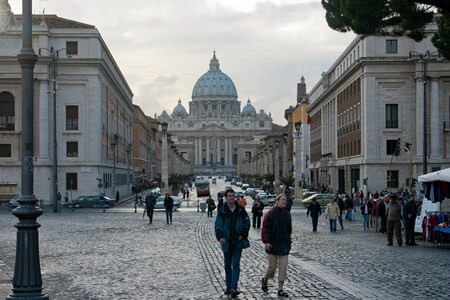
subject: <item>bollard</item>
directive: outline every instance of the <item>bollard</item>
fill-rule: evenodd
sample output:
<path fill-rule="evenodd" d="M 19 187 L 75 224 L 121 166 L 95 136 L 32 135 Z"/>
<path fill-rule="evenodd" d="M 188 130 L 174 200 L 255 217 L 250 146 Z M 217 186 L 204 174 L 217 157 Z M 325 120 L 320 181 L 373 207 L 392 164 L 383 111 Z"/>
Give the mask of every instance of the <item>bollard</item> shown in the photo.
<path fill-rule="evenodd" d="M 197 201 L 197 212 L 199 212 L 199 198 Z"/>

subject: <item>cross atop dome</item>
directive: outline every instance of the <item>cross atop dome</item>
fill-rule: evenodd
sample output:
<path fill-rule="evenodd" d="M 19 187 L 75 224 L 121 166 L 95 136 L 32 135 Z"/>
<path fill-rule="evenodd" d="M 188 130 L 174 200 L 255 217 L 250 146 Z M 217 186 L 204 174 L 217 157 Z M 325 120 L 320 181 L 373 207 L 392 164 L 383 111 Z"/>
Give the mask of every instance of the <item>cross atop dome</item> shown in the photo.
<path fill-rule="evenodd" d="M 209 71 L 220 71 L 220 65 L 218 59 L 216 58 L 215 49 L 213 52 L 213 56 L 211 60 L 210 61 L 210 66 Z"/>

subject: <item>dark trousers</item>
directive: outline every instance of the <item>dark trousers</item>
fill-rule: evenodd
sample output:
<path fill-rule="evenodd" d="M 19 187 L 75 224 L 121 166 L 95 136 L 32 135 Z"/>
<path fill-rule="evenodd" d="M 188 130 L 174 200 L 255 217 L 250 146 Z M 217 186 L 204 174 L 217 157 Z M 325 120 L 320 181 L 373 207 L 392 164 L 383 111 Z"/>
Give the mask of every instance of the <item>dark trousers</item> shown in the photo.
<path fill-rule="evenodd" d="M 408 220 L 406 220 L 405 233 L 406 244 L 415 244 L 415 236 L 414 232 L 415 222 L 415 217 L 414 219 Z"/>
<path fill-rule="evenodd" d="M 149 223 L 152 224 L 153 214 L 154 208 L 151 208 L 147 207 L 147 215 L 149 218 Z"/>
<path fill-rule="evenodd" d="M 256 226 L 256 228 L 260 228 L 261 226 L 261 215 L 257 214 L 253 214 L 252 221 L 254 229 Z"/>
<path fill-rule="evenodd" d="M 166 216 L 167 224 L 169 224 L 169 220 L 170 218 L 170 223 L 172 223 L 172 209 L 166 209 L 165 212 L 166 212 Z"/>
<path fill-rule="evenodd" d="M 209 208 L 208 207 L 207 216 L 208 217 L 213 217 L 213 210 Z"/>
<path fill-rule="evenodd" d="M 387 228 L 388 242 L 389 244 L 393 244 L 393 238 L 394 230 L 396 236 L 398 245 L 402 245 L 402 238 L 401 225 L 401 221 L 399 220 L 388 220 L 387 223 Z"/>
<path fill-rule="evenodd" d="M 313 232 L 316 232 L 317 230 L 318 220 L 318 216 L 311 216 L 312 224 L 313 228 Z"/>
<path fill-rule="evenodd" d="M 386 233 L 387 229 L 387 222 L 386 217 L 381 217 L 381 229 L 379 231 L 383 233 Z"/>

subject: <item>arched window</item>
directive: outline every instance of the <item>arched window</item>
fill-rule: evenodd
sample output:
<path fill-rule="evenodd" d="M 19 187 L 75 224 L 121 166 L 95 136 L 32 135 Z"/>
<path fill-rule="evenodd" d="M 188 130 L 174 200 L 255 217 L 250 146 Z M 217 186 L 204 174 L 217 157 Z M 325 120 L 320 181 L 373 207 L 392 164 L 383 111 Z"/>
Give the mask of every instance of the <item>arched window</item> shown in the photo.
<path fill-rule="evenodd" d="M 15 128 L 15 116 L 14 101 L 14 97 L 11 93 L 7 92 L 1 92 L 0 95 L 0 131 L 13 131 Z"/>

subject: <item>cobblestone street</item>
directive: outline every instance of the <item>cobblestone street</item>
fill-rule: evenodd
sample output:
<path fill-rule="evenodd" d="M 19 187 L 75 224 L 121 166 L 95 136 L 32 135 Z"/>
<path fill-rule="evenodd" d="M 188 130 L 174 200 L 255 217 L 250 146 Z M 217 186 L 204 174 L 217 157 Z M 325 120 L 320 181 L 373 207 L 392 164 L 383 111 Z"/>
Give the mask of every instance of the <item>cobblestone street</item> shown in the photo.
<path fill-rule="evenodd" d="M 40 253 L 44 292 L 54 299 L 223 299 L 224 275 L 222 252 L 214 236 L 214 218 L 207 218 L 205 213 L 197 213 L 196 202 L 190 201 L 190 206 L 183 205 L 173 216 L 173 224 L 167 226 L 163 210 L 155 211 L 153 224 L 149 226 L 147 217 L 142 218 L 142 208 L 135 215 L 133 207 L 117 207 L 106 211 L 83 209 L 55 214 L 46 211 L 38 220 L 42 225 L 40 229 Z M 419 241 L 420 247 L 386 247 L 386 237 L 372 230 L 368 232 L 362 231 L 360 215 L 356 221 L 344 223 L 345 230 L 330 234 L 326 218 L 320 218 L 318 233 L 312 233 L 310 221 L 304 208 L 295 207 L 292 212 L 294 225 L 293 246 L 289 259 L 288 278 L 284 289 L 295 299 L 309 298 L 314 299 L 445 299 L 450 297 L 450 254 L 449 249 L 439 248 Z M 239 288 L 242 292 L 240 299 L 276 299 L 276 282 L 270 280 L 268 295 L 260 290 L 260 282 L 267 266 L 267 260 L 260 237 L 260 230 L 251 228 L 250 233 L 250 248 L 244 250 L 241 263 L 241 275 Z M 14 224 L 18 221 L 9 211 L 0 211 L 0 268 L 11 278 L 14 265 L 16 234 Z"/>

